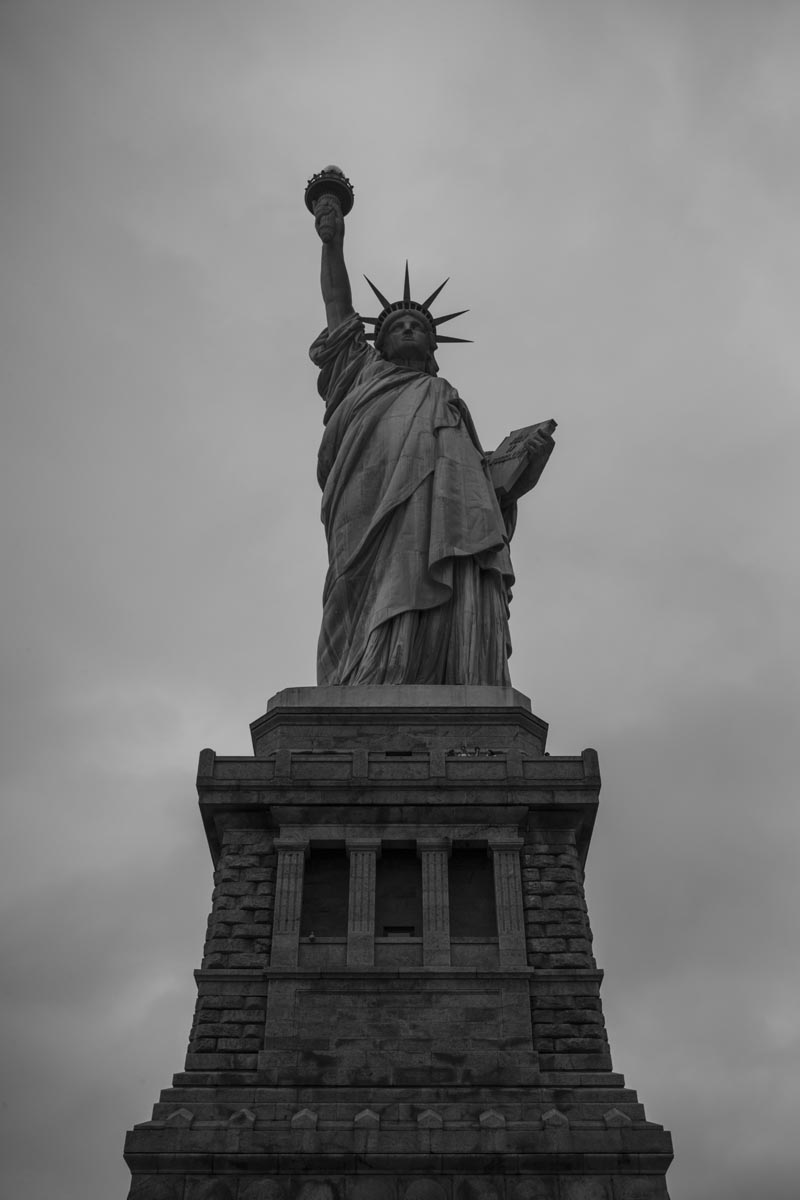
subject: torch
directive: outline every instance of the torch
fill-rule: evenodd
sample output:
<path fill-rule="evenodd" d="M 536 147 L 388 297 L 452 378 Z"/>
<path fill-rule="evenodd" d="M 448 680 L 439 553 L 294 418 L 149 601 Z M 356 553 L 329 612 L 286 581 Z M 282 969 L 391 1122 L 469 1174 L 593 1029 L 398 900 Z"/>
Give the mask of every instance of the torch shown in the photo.
<path fill-rule="evenodd" d="M 339 166 L 329 165 L 309 179 L 305 191 L 305 205 L 314 216 L 318 206 L 324 202 L 327 205 L 335 205 L 343 216 L 347 215 L 353 207 L 354 199 L 354 190 L 349 180 Z M 324 242 L 331 241 L 335 232 L 335 221 L 332 216 L 328 221 L 323 220 L 320 225 L 320 236 Z"/>

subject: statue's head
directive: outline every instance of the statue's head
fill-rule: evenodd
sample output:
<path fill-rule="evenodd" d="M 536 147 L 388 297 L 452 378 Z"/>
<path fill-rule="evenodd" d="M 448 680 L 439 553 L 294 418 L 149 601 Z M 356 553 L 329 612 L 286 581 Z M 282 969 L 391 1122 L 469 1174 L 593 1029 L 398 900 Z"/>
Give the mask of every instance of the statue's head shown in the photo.
<path fill-rule="evenodd" d="M 401 309 L 387 315 L 376 338 L 376 347 L 384 359 L 399 365 L 412 365 L 425 372 L 434 375 L 438 373 L 438 366 L 435 361 L 436 337 L 430 321 L 424 313 L 410 309 Z"/>
<path fill-rule="evenodd" d="M 383 306 L 382 312 L 376 318 L 364 317 L 364 321 L 375 326 L 374 333 L 368 333 L 366 338 L 374 340 L 376 347 L 383 357 L 391 362 L 407 364 L 433 375 L 439 373 L 434 354 L 438 342 L 463 342 L 464 339 L 437 334 L 438 326 L 462 314 L 466 310 L 434 318 L 430 312 L 430 306 L 445 286 L 446 280 L 422 303 L 412 300 L 411 296 L 408 266 L 406 262 L 403 299 L 392 304 L 365 275 L 367 282 Z"/>

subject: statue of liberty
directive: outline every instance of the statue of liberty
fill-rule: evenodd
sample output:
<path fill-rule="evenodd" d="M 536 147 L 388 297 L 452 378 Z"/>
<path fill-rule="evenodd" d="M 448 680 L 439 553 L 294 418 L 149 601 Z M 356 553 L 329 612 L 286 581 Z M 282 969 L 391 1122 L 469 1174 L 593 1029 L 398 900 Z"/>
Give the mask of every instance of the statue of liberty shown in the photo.
<path fill-rule="evenodd" d="M 317 672 L 319 685 L 396 684 L 478 684 L 509 686 L 509 605 L 514 578 L 508 544 L 516 522 L 516 499 L 536 483 L 552 448 L 553 421 L 518 432 L 492 456 L 484 454 L 467 407 L 453 386 L 437 376 L 436 344 L 464 340 L 438 334 L 438 327 L 462 312 L 434 318 L 429 310 L 444 284 L 423 302 L 412 301 L 407 264 L 403 299 L 392 303 L 367 279 L 383 308 L 378 317 L 362 319 L 355 311 L 343 252 L 344 218 L 352 206 L 352 189 L 339 168 L 329 167 L 311 180 L 305 196 L 322 243 L 321 286 L 328 326 L 311 345 L 310 357 L 319 370 L 318 389 L 325 403 L 324 431 L 318 457 L 318 478 L 322 491 L 322 516 L 328 543 L 329 565 L 325 584 Z M 375 327 L 367 334 L 364 321 Z"/>

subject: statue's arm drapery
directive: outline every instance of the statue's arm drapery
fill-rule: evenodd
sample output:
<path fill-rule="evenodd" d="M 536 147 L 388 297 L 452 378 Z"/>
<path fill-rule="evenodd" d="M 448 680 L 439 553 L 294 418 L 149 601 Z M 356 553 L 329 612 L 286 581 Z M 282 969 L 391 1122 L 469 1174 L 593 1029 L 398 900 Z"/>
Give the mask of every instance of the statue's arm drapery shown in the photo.
<path fill-rule="evenodd" d="M 326 329 L 321 332 L 309 348 L 310 359 L 319 370 L 317 389 L 326 406 L 324 421 L 326 425 L 334 411 L 355 386 L 362 370 L 379 357 L 372 347 L 367 344 L 363 322 L 356 312 L 351 312 L 334 330 Z"/>

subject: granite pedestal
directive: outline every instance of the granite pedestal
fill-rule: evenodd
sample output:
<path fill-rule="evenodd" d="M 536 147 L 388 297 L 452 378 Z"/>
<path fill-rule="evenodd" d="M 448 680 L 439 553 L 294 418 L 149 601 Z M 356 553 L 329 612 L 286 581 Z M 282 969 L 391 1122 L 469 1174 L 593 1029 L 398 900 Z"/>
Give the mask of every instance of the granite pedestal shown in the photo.
<path fill-rule="evenodd" d="M 596 753 L 554 758 L 545 753 L 547 725 L 531 713 L 528 699 L 510 688 L 380 687 L 286 689 L 270 701 L 266 714 L 251 725 L 254 757 L 199 756 L 200 807 L 215 867 L 215 889 L 185 1069 L 126 1140 L 125 1157 L 132 1173 L 131 1200 L 543 1200 L 665 1200 L 671 1136 L 646 1118 L 637 1096 L 612 1069 L 583 887 L 584 865 L 597 809 L 600 780 Z"/>

